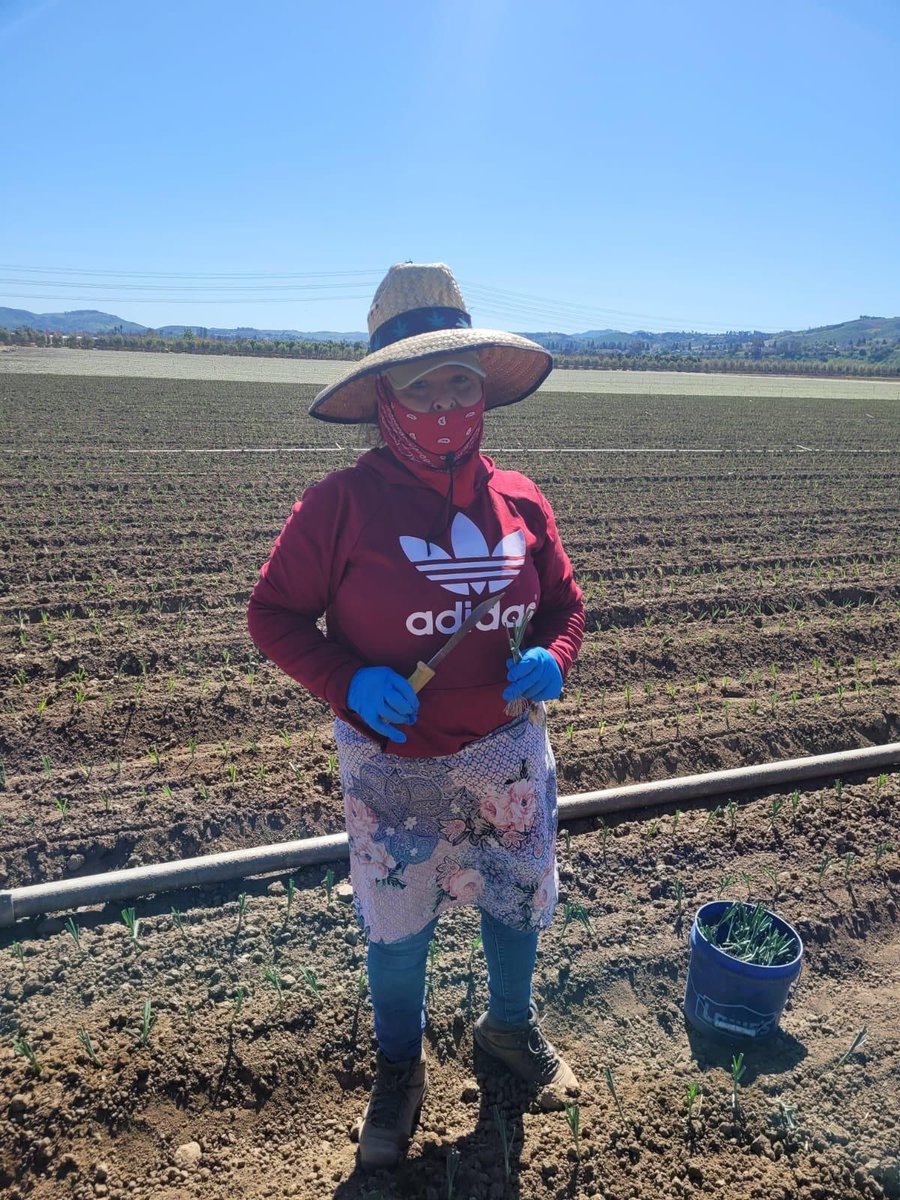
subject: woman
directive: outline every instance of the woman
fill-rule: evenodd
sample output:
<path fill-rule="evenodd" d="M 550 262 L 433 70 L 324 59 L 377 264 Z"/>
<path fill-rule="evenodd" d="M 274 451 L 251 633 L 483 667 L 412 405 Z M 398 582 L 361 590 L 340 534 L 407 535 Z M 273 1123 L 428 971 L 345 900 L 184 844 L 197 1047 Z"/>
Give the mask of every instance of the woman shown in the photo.
<path fill-rule="evenodd" d="M 542 1106 L 559 1108 L 578 1080 L 541 1031 L 530 994 L 539 931 L 551 921 L 557 898 L 555 765 L 546 730 L 544 702 L 558 697 L 583 637 L 584 606 L 549 505 L 535 484 L 517 472 L 499 471 L 480 451 L 485 410 L 522 400 L 545 380 L 553 361 L 542 346 L 516 335 L 472 328 L 458 285 L 447 266 L 406 263 L 393 266 L 377 290 L 369 315 L 370 354 L 317 396 L 308 411 L 319 420 L 377 424 L 385 444 L 306 490 L 278 538 L 251 597 L 248 616 L 251 636 L 266 656 L 333 708 L 356 912 L 368 936 L 368 974 L 378 1045 L 376 1078 L 360 1132 L 360 1158 L 365 1167 L 398 1162 L 411 1134 L 427 1088 L 422 1042 L 426 956 L 439 913 L 460 903 L 479 906 L 490 1006 L 474 1025 L 476 1043 L 538 1089 Z M 446 657 L 419 695 L 407 680 L 419 661 L 429 660 L 481 601 L 494 595 L 498 601 Z M 521 655 L 511 651 L 510 635 L 525 628 Z"/>

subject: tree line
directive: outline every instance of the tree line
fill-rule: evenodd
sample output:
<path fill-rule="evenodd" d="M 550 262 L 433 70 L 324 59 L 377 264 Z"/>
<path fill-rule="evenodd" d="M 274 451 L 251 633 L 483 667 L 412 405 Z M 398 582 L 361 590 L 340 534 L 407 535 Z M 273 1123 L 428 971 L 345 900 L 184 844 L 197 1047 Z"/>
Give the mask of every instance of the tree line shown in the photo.
<path fill-rule="evenodd" d="M 633 346 L 626 350 L 596 349 L 573 353 L 554 351 L 555 366 L 568 369 L 688 371 L 710 373 L 738 373 L 895 378 L 900 377 L 900 348 L 895 347 L 884 357 L 866 359 L 848 354 L 827 357 L 762 356 L 750 351 L 719 354 L 653 351 L 644 346 L 638 353 Z M 177 353 L 257 356 L 273 358 L 359 360 L 369 351 L 366 343 L 237 337 L 230 340 L 187 329 L 180 335 L 164 335 L 152 330 L 144 333 L 61 334 L 22 327 L 12 330 L 0 328 L 0 345 Z"/>

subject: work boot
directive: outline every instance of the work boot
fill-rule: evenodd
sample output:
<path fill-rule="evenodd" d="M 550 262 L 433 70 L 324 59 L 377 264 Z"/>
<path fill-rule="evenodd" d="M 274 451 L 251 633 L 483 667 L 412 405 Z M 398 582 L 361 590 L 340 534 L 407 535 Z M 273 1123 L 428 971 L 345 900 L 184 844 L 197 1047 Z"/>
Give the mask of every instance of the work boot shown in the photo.
<path fill-rule="evenodd" d="M 359 1136 L 359 1151 L 361 1166 L 371 1168 L 395 1165 L 406 1149 L 427 1092 L 427 1074 L 424 1052 L 417 1058 L 391 1063 L 378 1049 L 376 1075 L 368 1105 L 364 1114 Z"/>
<path fill-rule="evenodd" d="M 546 1111 L 562 1109 L 569 1098 L 577 1094 L 580 1086 L 576 1076 L 555 1048 L 545 1037 L 540 1027 L 536 1007 L 531 1004 L 528 1022 L 517 1027 L 495 1021 L 487 1011 L 476 1022 L 474 1028 L 474 1040 L 485 1053 L 501 1061 L 517 1076 L 530 1085 L 540 1089 L 537 1099 L 540 1107 Z"/>

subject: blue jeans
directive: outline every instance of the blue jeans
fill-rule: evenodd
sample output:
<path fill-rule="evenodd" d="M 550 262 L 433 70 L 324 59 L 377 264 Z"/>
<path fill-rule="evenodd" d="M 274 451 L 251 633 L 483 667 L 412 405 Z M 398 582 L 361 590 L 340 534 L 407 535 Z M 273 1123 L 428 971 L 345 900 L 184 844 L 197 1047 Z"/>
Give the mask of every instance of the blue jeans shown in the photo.
<path fill-rule="evenodd" d="M 368 981 L 373 1004 L 376 1036 L 380 1050 L 390 1062 L 419 1057 L 425 1018 L 424 1004 L 428 948 L 437 923 L 436 918 L 417 934 L 394 943 L 370 942 L 368 946 Z M 493 1019 L 508 1024 L 525 1024 L 529 1015 L 532 978 L 536 959 L 538 931 L 521 931 L 502 924 L 481 909 L 482 943 L 488 970 L 489 1012 Z"/>

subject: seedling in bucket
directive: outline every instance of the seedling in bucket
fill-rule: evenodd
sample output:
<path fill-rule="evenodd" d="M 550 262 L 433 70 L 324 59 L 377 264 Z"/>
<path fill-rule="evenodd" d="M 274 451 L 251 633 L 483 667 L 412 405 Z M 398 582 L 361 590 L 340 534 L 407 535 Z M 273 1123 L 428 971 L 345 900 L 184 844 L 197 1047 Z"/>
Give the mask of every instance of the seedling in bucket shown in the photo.
<path fill-rule="evenodd" d="M 716 1036 L 765 1037 L 775 1031 L 791 986 L 800 974 L 803 947 L 799 935 L 789 924 L 760 905 L 719 900 L 704 904 L 697 912 L 690 936 L 691 951 L 683 1010 L 688 1021 L 699 1031 Z"/>
<path fill-rule="evenodd" d="M 709 943 L 717 946 L 730 956 L 744 962 L 768 966 L 790 962 L 796 954 L 796 939 L 791 935 L 782 933 L 773 927 L 772 918 L 760 904 L 752 908 L 745 904 L 735 903 L 729 907 L 719 921 L 713 926 L 698 921 L 699 930 Z"/>

